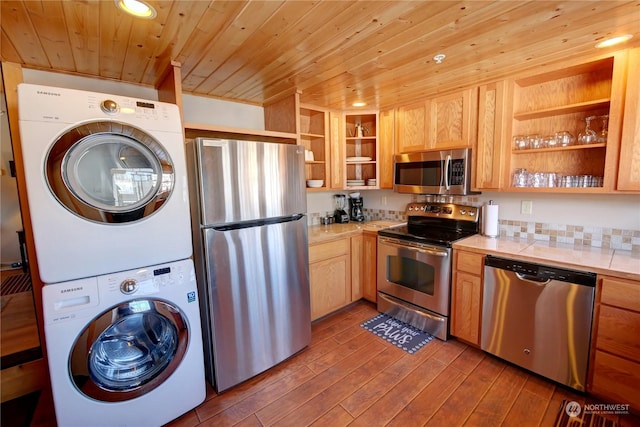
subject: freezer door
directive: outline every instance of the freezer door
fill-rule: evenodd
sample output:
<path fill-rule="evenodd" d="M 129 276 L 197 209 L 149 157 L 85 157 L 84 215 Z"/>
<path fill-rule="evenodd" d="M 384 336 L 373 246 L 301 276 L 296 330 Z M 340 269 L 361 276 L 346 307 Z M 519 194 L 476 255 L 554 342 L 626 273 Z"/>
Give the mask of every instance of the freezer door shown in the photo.
<path fill-rule="evenodd" d="M 199 194 L 202 226 L 249 221 L 262 218 L 282 217 L 306 212 L 306 195 L 304 179 L 304 147 L 296 145 L 250 141 L 199 138 L 195 141 L 199 182 Z"/>
<path fill-rule="evenodd" d="M 208 308 L 210 336 L 207 372 L 210 381 L 211 374 L 215 374 L 215 386 L 219 392 L 258 374 L 286 359 L 308 345 L 311 335 L 307 234 L 306 217 L 302 216 L 299 220 L 221 231 L 212 228 L 203 230 L 204 236 L 207 268 Z"/>

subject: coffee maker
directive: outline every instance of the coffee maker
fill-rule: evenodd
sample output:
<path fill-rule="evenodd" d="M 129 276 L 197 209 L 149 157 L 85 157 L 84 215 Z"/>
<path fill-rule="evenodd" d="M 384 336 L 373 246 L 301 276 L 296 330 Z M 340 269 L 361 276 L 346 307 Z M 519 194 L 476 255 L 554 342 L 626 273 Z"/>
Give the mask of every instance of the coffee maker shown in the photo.
<path fill-rule="evenodd" d="M 334 197 L 335 206 L 334 219 L 336 223 L 349 223 L 349 216 L 346 211 L 346 195 L 342 194 L 335 194 Z"/>
<path fill-rule="evenodd" d="M 350 219 L 353 221 L 362 222 L 364 221 L 363 206 L 363 197 L 349 197 L 350 211 Z"/>

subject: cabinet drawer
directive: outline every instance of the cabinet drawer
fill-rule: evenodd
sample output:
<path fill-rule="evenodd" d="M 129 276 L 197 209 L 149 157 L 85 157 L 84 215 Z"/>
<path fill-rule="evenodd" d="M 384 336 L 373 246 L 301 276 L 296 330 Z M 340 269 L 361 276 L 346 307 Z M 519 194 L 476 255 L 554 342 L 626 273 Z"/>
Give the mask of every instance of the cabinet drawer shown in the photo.
<path fill-rule="evenodd" d="M 591 392 L 612 402 L 630 404 L 632 409 L 637 412 L 640 408 L 640 388 L 637 386 L 640 382 L 640 364 L 626 360 L 604 352 L 596 351 L 593 372 L 593 379 L 591 388 Z"/>
<path fill-rule="evenodd" d="M 309 262 L 311 263 L 343 255 L 349 254 L 350 248 L 350 239 L 341 239 L 339 240 L 331 241 L 329 242 L 311 245 L 309 248 Z"/>
<path fill-rule="evenodd" d="M 456 264 L 456 269 L 462 271 L 481 276 L 483 271 L 484 261 L 484 255 L 480 254 L 460 251 L 458 254 Z"/>
<path fill-rule="evenodd" d="M 603 277 L 602 280 L 601 299 L 600 303 L 640 312 L 640 283 L 628 280 L 609 277 Z"/>
<path fill-rule="evenodd" d="M 636 361 L 640 363 L 640 313 L 630 311 L 606 305 L 601 305 L 598 320 L 598 325 L 596 347 Z"/>

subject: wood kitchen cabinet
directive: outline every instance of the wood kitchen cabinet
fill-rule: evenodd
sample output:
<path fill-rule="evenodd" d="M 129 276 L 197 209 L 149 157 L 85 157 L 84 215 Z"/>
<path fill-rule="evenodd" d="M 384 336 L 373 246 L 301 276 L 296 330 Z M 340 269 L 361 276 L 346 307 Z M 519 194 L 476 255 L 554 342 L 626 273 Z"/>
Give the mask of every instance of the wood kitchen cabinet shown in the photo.
<path fill-rule="evenodd" d="M 307 187 L 307 191 L 324 191 L 328 189 L 330 185 L 330 152 L 329 129 L 329 113 L 321 109 L 310 106 L 302 105 L 299 110 L 299 143 L 304 146 L 305 150 L 310 151 L 313 155 L 313 159 L 305 158 L 305 176 L 307 180 L 323 180 L 323 186 L 316 188 L 311 188 Z"/>
<path fill-rule="evenodd" d="M 345 175 L 344 188 L 351 190 L 366 189 L 378 189 L 379 165 L 378 112 L 370 111 L 371 112 L 344 113 L 344 165 Z"/>
<path fill-rule="evenodd" d="M 362 298 L 376 302 L 376 264 L 377 232 L 365 230 L 363 233 L 359 233 L 327 242 L 316 243 L 309 246 L 309 259 L 311 299 L 311 320 L 317 319 Z"/>
<path fill-rule="evenodd" d="M 588 391 L 608 402 L 629 404 L 635 413 L 640 413 L 640 348 L 640 282 L 607 276 L 600 276 L 596 293 L 596 302 L 592 344 L 590 381 L 588 385 Z"/>
<path fill-rule="evenodd" d="M 512 95 L 512 102 L 508 105 L 511 124 L 505 158 L 510 162 L 503 175 L 504 188 L 511 191 L 546 192 L 601 193 L 612 192 L 615 186 L 627 66 L 627 55 L 624 51 L 597 60 L 509 81 L 509 90 Z M 608 137 L 605 142 L 578 144 L 578 136 L 586 127 L 586 117 L 597 117 L 591 121 L 591 126 L 597 134 L 603 126 L 603 116 L 607 116 Z M 552 137 L 564 130 L 568 132 L 577 140 L 567 146 Z M 519 149 L 514 142 L 517 137 L 532 137 L 528 146 Z M 525 175 L 535 179 L 514 179 Z"/>
<path fill-rule="evenodd" d="M 377 231 L 373 231 L 365 230 L 363 233 L 362 248 L 362 262 L 363 270 L 361 278 L 362 278 L 362 282 L 363 298 L 374 303 L 378 302 L 377 301 Z"/>
<path fill-rule="evenodd" d="M 640 191 L 640 80 L 637 75 L 640 69 L 640 47 L 629 52 L 626 93 L 620 151 L 620 156 L 617 183 L 617 190 L 624 191 Z"/>
<path fill-rule="evenodd" d="M 453 249 L 453 268 L 451 315 L 451 328 L 450 333 L 454 336 L 476 346 L 480 346 L 481 323 L 482 317 L 483 270 L 485 255 Z"/>
<path fill-rule="evenodd" d="M 501 188 L 501 181 L 503 161 L 504 144 L 506 140 L 506 120 L 505 109 L 507 93 L 504 80 L 479 87 L 477 147 L 472 152 L 474 169 L 472 169 L 475 173 L 472 187 L 477 190 L 496 190 Z"/>
<path fill-rule="evenodd" d="M 352 287 L 351 276 L 351 241 L 349 237 L 336 240 L 310 245 L 309 250 L 310 295 L 311 303 L 311 320 L 317 319 L 347 305 L 351 302 Z"/>
<path fill-rule="evenodd" d="M 475 146 L 477 117 L 477 87 L 429 99 L 421 102 L 398 108 L 397 127 L 397 139 L 396 152 L 398 153 L 438 149 L 462 148 Z"/>
<path fill-rule="evenodd" d="M 378 187 L 381 189 L 392 189 L 394 177 L 394 159 L 393 159 L 395 147 L 395 109 L 380 111 L 379 116 L 380 123 L 379 130 L 379 168 Z"/>
<path fill-rule="evenodd" d="M 330 110 L 329 115 L 330 124 L 329 129 L 330 159 L 331 157 L 330 170 L 330 188 L 341 189 L 345 187 L 345 156 L 344 131 L 342 121 L 342 114 Z"/>
<path fill-rule="evenodd" d="M 364 263 L 363 240 L 362 234 L 350 237 L 351 247 L 351 297 L 350 301 L 355 301 L 361 299 L 363 296 L 363 275 L 366 268 Z"/>
<path fill-rule="evenodd" d="M 397 115 L 397 143 L 396 152 L 400 153 L 426 150 L 429 146 L 428 139 L 428 129 L 429 107 L 430 105 L 428 101 L 423 101 L 418 103 L 398 108 Z"/>

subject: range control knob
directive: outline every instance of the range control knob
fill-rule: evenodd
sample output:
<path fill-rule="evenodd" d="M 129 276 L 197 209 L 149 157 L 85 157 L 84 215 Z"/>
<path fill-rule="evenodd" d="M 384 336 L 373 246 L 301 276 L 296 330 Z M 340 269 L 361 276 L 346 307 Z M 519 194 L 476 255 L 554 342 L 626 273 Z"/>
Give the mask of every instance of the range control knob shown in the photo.
<path fill-rule="evenodd" d="M 135 279 L 125 279 L 120 285 L 120 289 L 122 293 L 128 295 L 134 293 L 137 289 L 138 285 Z"/>
<path fill-rule="evenodd" d="M 100 107 L 102 111 L 108 114 L 114 114 L 118 112 L 120 108 L 119 109 L 119 105 L 114 101 L 108 99 L 101 102 Z"/>
<path fill-rule="evenodd" d="M 461 215 L 465 215 L 467 211 L 465 209 L 461 209 L 460 212 Z"/>

